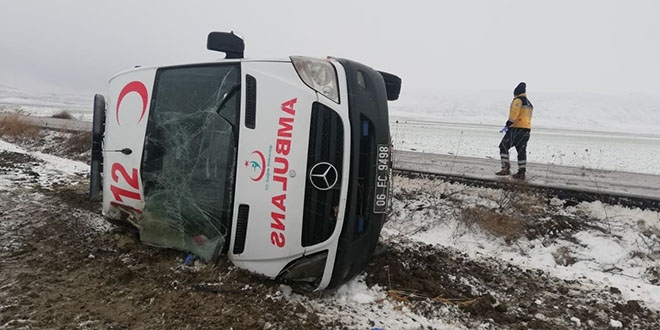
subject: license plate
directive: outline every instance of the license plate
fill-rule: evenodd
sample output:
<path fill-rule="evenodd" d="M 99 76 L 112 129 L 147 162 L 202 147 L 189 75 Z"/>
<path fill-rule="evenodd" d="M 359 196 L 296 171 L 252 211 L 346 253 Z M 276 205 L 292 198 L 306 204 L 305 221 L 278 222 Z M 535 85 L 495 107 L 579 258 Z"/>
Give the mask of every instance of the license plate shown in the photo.
<path fill-rule="evenodd" d="M 374 209 L 374 213 L 385 213 L 387 209 L 389 200 L 390 180 L 390 150 L 389 145 L 383 144 L 379 144 L 377 148 L 377 160 L 376 169 L 375 188 Z"/>

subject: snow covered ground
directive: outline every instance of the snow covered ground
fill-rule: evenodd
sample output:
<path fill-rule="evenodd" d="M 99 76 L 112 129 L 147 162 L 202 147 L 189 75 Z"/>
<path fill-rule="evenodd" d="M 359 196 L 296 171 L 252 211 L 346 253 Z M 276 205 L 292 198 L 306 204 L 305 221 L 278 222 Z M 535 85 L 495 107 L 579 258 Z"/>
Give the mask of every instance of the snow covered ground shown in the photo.
<path fill-rule="evenodd" d="M 568 206 L 564 201 L 555 199 L 549 203 L 557 209 L 557 215 L 565 217 L 583 217 L 592 219 L 593 226 L 585 226 L 568 237 L 553 237 L 519 238 L 514 245 L 477 227 L 467 228 L 460 211 L 448 199 L 461 201 L 461 205 L 478 206 L 495 209 L 505 193 L 498 189 L 471 187 L 421 178 L 415 179 L 397 177 L 394 185 L 395 197 L 391 218 L 384 228 L 383 241 L 393 244 L 425 244 L 457 251 L 477 260 L 492 260 L 524 269 L 539 270 L 552 277 L 568 281 L 578 281 L 584 289 L 616 288 L 624 300 L 639 301 L 652 310 L 660 311 L 660 213 L 608 205 L 597 202 Z M 630 117 L 615 105 L 596 109 L 598 102 L 585 105 L 572 104 L 564 114 L 579 109 L 591 111 L 589 115 L 568 121 L 578 130 L 582 124 L 591 132 L 580 131 L 571 136 L 553 131 L 550 119 L 564 121 L 558 114 L 544 119 L 542 102 L 536 102 L 538 123 L 548 126 L 534 130 L 530 144 L 530 158 L 552 163 L 660 174 L 660 138 L 652 128 L 660 126 L 660 111 L 651 107 L 643 109 L 646 118 L 643 122 L 619 124 L 612 121 Z M 445 102 L 426 104 L 419 113 L 410 105 L 393 106 L 393 136 L 397 147 L 402 149 L 480 157 L 497 157 L 498 125 L 506 120 L 508 101 L 504 100 L 495 105 L 484 105 L 484 110 L 493 113 L 483 117 L 478 110 L 468 111 L 460 106 Z M 383 287 L 367 286 L 365 276 L 361 276 L 331 294 L 314 299 L 294 293 L 291 288 L 283 285 L 274 299 L 283 299 L 307 306 L 329 321 L 341 320 L 355 329 L 467 329 L 473 327 L 461 322 L 461 316 L 450 308 L 436 312 L 435 317 L 429 317 L 407 308 L 405 303 L 388 298 L 388 293 Z M 84 175 L 87 165 L 36 152 L 30 152 L 0 140 L 0 152 L 24 153 L 41 161 L 33 167 L 43 185 L 68 177 Z M 29 111 L 41 111 L 47 103 L 55 109 L 68 109 L 68 103 L 56 104 L 31 101 L 21 103 L 24 98 L 12 99 L 0 94 L 0 103 L 22 101 L 15 103 Z M 3 169 L 0 178 L 0 191 L 17 190 L 21 174 Z M 566 321 L 577 328 L 591 321 L 568 315 Z M 623 328 L 622 321 L 613 316 L 608 316 L 610 328 Z M 598 128 L 612 128 L 625 127 L 627 132 L 593 132 Z M 429 122 L 429 119 L 455 122 L 453 124 Z M 485 321 L 479 328 L 494 329 Z M 93 223 L 90 227 L 103 229 L 103 224 Z M 587 125 L 601 120 L 603 125 Z M 468 120 L 471 116 L 479 120 L 473 123 Z M 79 103 L 74 109 L 83 109 Z M 541 305 L 543 301 L 530 302 Z"/>
<path fill-rule="evenodd" d="M 624 300 L 640 301 L 649 308 L 660 311 L 660 290 L 658 273 L 652 274 L 653 270 L 660 271 L 660 213 L 607 205 L 597 202 L 566 206 L 558 199 L 551 201 L 560 215 L 568 217 L 583 215 L 593 220 L 594 227 L 586 227 L 567 238 L 540 237 L 533 239 L 520 238 L 514 245 L 477 227 L 467 227 L 454 202 L 460 199 L 461 205 L 482 206 L 495 209 L 504 192 L 498 189 L 471 187 L 419 178 L 415 179 L 397 177 L 395 183 L 395 197 L 392 215 L 383 232 L 383 241 L 395 245 L 422 243 L 459 251 L 476 260 L 493 260 L 525 269 L 540 270 L 552 277 L 570 281 L 577 281 L 594 291 L 612 287 L 618 289 Z M 360 276 L 335 292 L 313 299 L 293 292 L 290 287 L 282 285 L 274 299 L 282 299 L 307 306 L 329 322 L 336 319 L 351 325 L 353 329 L 419 329 L 423 328 L 442 329 L 466 329 L 471 328 L 460 321 L 460 313 L 448 307 L 444 310 L 435 311 L 437 317 L 428 317 L 408 308 L 406 303 L 388 299 L 388 292 L 384 287 L 366 285 L 365 276 Z M 28 152 L 7 142 L 0 141 L 0 153 L 7 152 L 26 154 L 38 160 L 31 169 L 38 174 L 40 185 L 47 187 L 54 182 L 62 183 L 84 174 L 85 164 L 35 152 Z M 0 182 L 0 192 L 19 189 L 17 183 L 23 180 L 20 173 L 4 169 Z M 94 231 L 110 228 L 98 218 L 91 217 L 89 225 Z M 614 317 L 610 320 L 612 328 L 617 328 L 621 322 Z M 577 323 L 590 321 L 573 316 L 570 322 Z M 564 259 L 557 257 L 558 251 L 564 251 Z M 483 329 L 489 329 L 487 322 L 481 325 Z M 531 303 L 543 304 L 543 300 Z M 449 203 L 447 196 L 452 196 Z"/>

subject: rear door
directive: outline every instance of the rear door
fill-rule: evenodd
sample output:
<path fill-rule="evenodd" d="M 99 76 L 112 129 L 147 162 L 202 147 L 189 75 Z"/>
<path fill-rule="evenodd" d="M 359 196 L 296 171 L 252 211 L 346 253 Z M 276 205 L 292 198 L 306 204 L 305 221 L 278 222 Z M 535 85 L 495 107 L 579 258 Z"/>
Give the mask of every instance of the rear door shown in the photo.
<path fill-rule="evenodd" d="M 103 187 L 104 215 L 111 217 L 117 216 L 112 208 L 120 208 L 138 215 L 144 207 L 144 199 L 140 165 L 151 97 L 156 69 L 145 69 L 132 71 L 115 76 L 110 81 L 103 148 L 104 165 L 103 172 L 104 183 Z"/>

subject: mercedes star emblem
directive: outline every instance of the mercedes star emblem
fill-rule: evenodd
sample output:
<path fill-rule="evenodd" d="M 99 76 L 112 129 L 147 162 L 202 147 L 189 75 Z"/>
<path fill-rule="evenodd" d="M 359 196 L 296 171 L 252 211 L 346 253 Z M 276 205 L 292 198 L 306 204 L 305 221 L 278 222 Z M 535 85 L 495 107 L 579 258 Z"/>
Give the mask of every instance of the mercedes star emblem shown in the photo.
<path fill-rule="evenodd" d="M 331 164 L 327 162 L 320 162 L 313 166 L 310 172 L 310 180 L 313 186 L 318 189 L 324 191 L 329 190 L 334 187 L 338 180 L 338 173 L 336 168 Z"/>

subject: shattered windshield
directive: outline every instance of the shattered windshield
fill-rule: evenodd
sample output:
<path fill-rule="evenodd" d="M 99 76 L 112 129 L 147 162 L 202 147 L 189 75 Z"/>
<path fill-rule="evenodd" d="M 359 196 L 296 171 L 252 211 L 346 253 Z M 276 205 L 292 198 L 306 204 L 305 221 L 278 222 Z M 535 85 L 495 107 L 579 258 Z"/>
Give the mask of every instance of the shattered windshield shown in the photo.
<path fill-rule="evenodd" d="M 146 203 L 140 228 L 140 237 L 145 243 L 188 251 L 206 260 L 212 260 L 224 247 L 231 217 L 236 156 L 240 101 L 240 64 L 213 65 L 177 67 L 161 69 L 157 72 L 152 103 L 148 121 L 142 165 L 142 176 Z"/>

